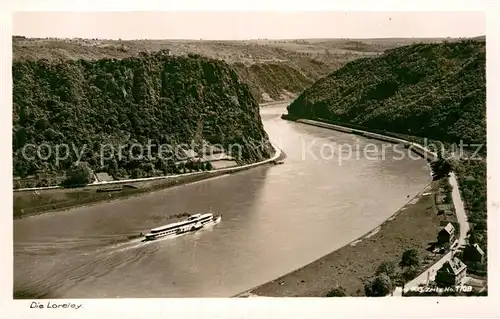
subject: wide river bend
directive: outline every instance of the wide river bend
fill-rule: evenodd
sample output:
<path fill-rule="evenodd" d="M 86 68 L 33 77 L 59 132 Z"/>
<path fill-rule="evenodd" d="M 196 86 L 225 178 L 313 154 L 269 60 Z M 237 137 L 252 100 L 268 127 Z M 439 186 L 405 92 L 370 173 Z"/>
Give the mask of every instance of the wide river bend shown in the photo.
<path fill-rule="evenodd" d="M 375 227 L 386 219 L 430 182 L 428 167 L 423 159 L 412 159 L 407 156 L 400 160 L 393 159 L 394 151 L 390 148 L 381 153 L 383 142 L 344 133 L 281 120 L 280 116 L 287 105 L 280 104 L 261 108 L 262 120 L 271 140 L 285 152 L 287 157 L 284 165 L 260 167 L 223 177 L 156 192 L 140 197 L 14 220 L 14 290 L 50 298 L 167 297 L 228 297 L 281 276 L 347 244 Z M 175 238 L 147 243 L 124 239 L 163 224 L 165 212 L 193 212 L 210 210 L 223 212 L 223 222 L 209 229 Z M 348 156 L 348 147 L 363 149 L 369 143 L 375 145 L 369 156 Z"/>

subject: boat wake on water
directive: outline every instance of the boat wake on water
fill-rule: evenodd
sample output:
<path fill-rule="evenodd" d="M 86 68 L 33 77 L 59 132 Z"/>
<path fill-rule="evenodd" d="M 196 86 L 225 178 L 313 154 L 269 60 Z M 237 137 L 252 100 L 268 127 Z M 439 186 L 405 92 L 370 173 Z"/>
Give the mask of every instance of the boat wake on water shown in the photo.
<path fill-rule="evenodd" d="M 49 298 L 56 298 L 60 294 L 73 288 L 83 282 L 93 281 L 115 270 L 152 257 L 155 251 L 160 249 L 158 242 L 207 229 L 221 221 L 221 215 L 215 215 L 211 213 L 191 215 L 183 220 L 153 229 L 146 235 L 129 236 L 125 235 L 95 236 L 88 238 L 74 238 L 56 242 L 33 242 L 17 243 L 16 248 L 16 254 L 53 254 L 65 251 L 65 261 L 61 263 L 56 263 L 44 274 L 31 282 L 19 283 L 15 290 L 36 292 L 41 290 Z M 136 249 L 138 253 L 130 254 L 124 253 L 132 249 Z M 67 267 L 67 265 L 78 265 L 75 267 Z"/>
<path fill-rule="evenodd" d="M 219 223 L 222 217 L 221 214 L 214 215 L 213 213 L 208 213 L 206 214 L 198 214 L 190 215 L 184 220 L 152 229 L 151 232 L 145 235 L 141 233 L 133 239 L 126 242 L 114 245 L 105 249 L 109 251 L 108 254 L 111 254 L 137 248 L 151 243 L 179 237 L 190 233 L 197 232 Z"/>
<path fill-rule="evenodd" d="M 136 248 L 148 243 L 171 239 L 187 234 L 202 230 L 214 225 L 221 221 L 221 215 L 215 215 L 211 213 L 206 214 L 184 215 L 182 216 L 189 216 L 184 220 L 153 229 L 149 234 L 125 235 L 121 234 L 117 235 L 80 237 L 63 239 L 58 239 L 58 242 L 48 240 L 44 241 L 17 243 L 15 247 L 16 254 L 38 255 L 53 255 L 58 253 L 62 250 L 71 251 L 72 255 L 82 255 L 87 256 L 94 255 L 98 253 L 110 253 Z"/>
<path fill-rule="evenodd" d="M 49 298 L 58 298 L 60 294 L 67 290 L 72 288 L 83 282 L 91 282 L 120 268 L 126 267 L 150 257 L 156 248 L 152 246 L 147 248 L 134 246 L 129 248 L 139 248 L 135 254 L 122 254 L 122 252 L 129 247 L 125 246 L 124 249 L 115 249 L 107 252 L 102 250 L 94 253 L 90 256 L 83 256 L 80 254 L 69 258 L 68 263 L 73 260 L 72 264 L 79 266 L 68 268 L 65 267 L 66 263 L 59 265 L 48 274 L 32 282 L 28 285 L 23 285 L 17 289 L 29 291 L 42 291 L 47 292 Z"/>

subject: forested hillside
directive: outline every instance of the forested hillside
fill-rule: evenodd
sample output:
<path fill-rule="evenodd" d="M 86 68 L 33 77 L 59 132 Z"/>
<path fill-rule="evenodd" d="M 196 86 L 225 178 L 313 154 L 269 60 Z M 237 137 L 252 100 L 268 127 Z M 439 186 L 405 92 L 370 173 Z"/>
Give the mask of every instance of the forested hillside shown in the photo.
<path fill-rule="evenodd" d="M 236 143 L 243 145 L 240 162 L 253 162 L 270 156 L 271 149 L 268 143 L 262 148 L 251 147 L 250 142 L 267 139 L 260 117 L 258 104 L 246 84 L 242 84 L 236 72 L 223 61 L 204 58 L 197 55 L 174 57 L 159 53 L 121 59 L 51 61 L 45 60 L 13 62 L 13 175 L 22 177 L 38 172 L 63 172 L 77 159 L 72 144 L 80 151 L 86 145 L 83 159 L 96 171 L 104 171 L 116 175 L 128 175 L 133 169 L 148 172 L 155 169 L 168 172 L 168 164 L 158 158 L 152 161 L 146 159 L 136 160 L 129 157 L 128 147 L 123 151 L 124 158 L 110 160 L 100 169 L 100 149 L 102 144 L 111 144 L 115 147 L 136 143 L 146 146 L 149 140 L 154 144 L 176 145 L 204 140 L 226 146 Z M 45 162 L 36 155 L 34 160 L 27 160 L 22 153 L 23 147 L 28 144 L 40 145 L 46 143 L 54 151 L 57 144 L 70 145 L 70 157 L 56 166 L 54 155 Z M 158 149 L 153 146 L 152 150 L 153 158 Z"/>
<path fill-rule="evenodd" d="M 465 144 L 465 156 L 458 161 L 453 161 L 454 170 L 459 178 L 461 193 L 468 216 L 468 221 L 471 227 L 468 240 L 470 244 L 477 243 L 485 251 L 487 250 L 486 159 L 486 80 L 485 38 L 449 43 L 409 45 L 390 50 L 380 57 L 356 60 L 315 83 L 287 107 L 290 118 L 304 118 L 324 120 L 368 130 L 375 130 L 380 133 L 386 132 L 397 133 L 403 137 L 419 143 L 424 143 L 424 138 L 434 141 L 440 141 L 447 147 L 451 145 L 459 146 L 461 141 Z M 468 272 L 484 275 L 486 271 L 486 264 L 469 264 Z M 468 143 L 475 144 L 468 149 Z M 448 147 L 445 152 L 453 150 Z M 479 149 L 479 153 L 471 155 Z M 457 152 L 464 151 L 457 148 Z"/>
<path fill-rule="evenodd" d="M 288 108 L 288 113 L 293 116 L 304 118 L 320 118 L 360 125 L 368 127 L 451 142 L 462 140 L 466 143 L 486 143 L 486 116 L 485 41 L 468 40 L 460 42 L 432 44 L 418 44 L 401 47 L 387 51 L 384 55 L 375 58 L 359 59 L 348 63 L 342 68 L 323 78 L 307 89 Z"/>
<path fill-rule="evenodd" d="M 242 63 L 236 63 L 232 65 L 235 70 L 243 81 L 248 84 L 254 97 L 258 98 L 262 102 L 277 100 L 287 99 L 302 91 L 323 75 L 313 71 L 316 69 L 324 69 L 325 65 L 317 61 L 317 64 L 311 63 L 312 67 L 308 68 L 312 74 L 306 74 L 300 71 L 302 70 L 285 63 L 265 63 L 249 65 L 245 65 Z"/>
<path fill-rule="evenodd" d="M 301 93 L 304 89 L 320 78 L 339 68 L 347 62 L 361 57 L 377 55 L 389 48 L 394 48 L 410 41 L 422 41 L 418 39 L 396 40 L 392 41 L 372 39 L 365 42 L 336 39 L 280 40 L 215 41 L 199 40 L 126 40 L 81 39 L 27 38 L 20 36 L 13 36 L 13 61 L 30 61 L 43 59 L 52 60 L 98 60 L 106 58 L 120 59 L 139 56 L 143 52 L 149 53 L 164 50 L 174 56 L 182 56 L 192 53 L 225 61 L 235 69 L 242 82 L 248 84 L 255 99 L 260 102 L 267 102 L 275 100 L 286 100 Z"/>

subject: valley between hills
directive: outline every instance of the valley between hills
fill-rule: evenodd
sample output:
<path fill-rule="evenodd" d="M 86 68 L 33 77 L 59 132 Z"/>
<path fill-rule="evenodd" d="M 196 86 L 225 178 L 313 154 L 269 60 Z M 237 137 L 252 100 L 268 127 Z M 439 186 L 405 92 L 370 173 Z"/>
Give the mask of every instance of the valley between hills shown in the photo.
<path fill-rule="evenodd" d="M 427 190 L 432 196 L 415 199 L 392 220 L 384 223 L 378 231 L 357 244 L 347 246 L 297 271 L 256 289 L 257 294 L 279 296 L 304 296 L 377 295 L 394 289 L 420 274 L 451 249 L 449 241 L 438 254 L 427 246 L 449 222 L 459 230 L 448 176 L 451 171 L 456 175 L 468 222 L 467 243 L 454 255 L 465 263 L 473 281 L 482 283 L 471 294 L 486 295 L 487 266 L 486 147 L 486 44 L 484 38 L 462 39 L 316 39 L 225 41 L 159 40 L 37 39 L 14 36 L 13 41 L 13 166 L 14 188 L 62 187 L 56 190 L 42 190 L 35 196 L 30 192 L 14 192 L 14 217 L 21 217 L 120 197 L 115 191 L 126 196 L 174 186 L 211 177 L 206 171 L 218 170 L 220 161 L 227 161 L 234 167 L 264 162 L 277 154 L 262 123 L 259 104 L 291 101 L 283 120 L 310 120 L 399 138 L 421 144 L 431 141 L 443 145 L 438 160 L 431 162 L 434 179 Z M 176 176 L 174 181 L 147 183 L 140 191 L 119 189 L 98 195 L 94 189 L 76 187 L 95 183 L 97 172 L 118 180 Z M 27 160 L 24 151 L 27 145 L 47 145 L 54 148 L 62 143 L 88 146 L 81 154 L 73 153 L 61 160 L 55 158 Z M 180 145 L 195 142 L 195 146 L 183 150 L 181 158 L 174 151 L 166 161 L 159 157 L 160 149 L 152 148 L 153 159 L 136 159 L 132 150 L 135 144 L 145 145 L 150 140 L 160 144 Z M 238 153 L 222 152 L 223 159 L 207 159 L 200 145 L 216 146 L 226 149 L 235 144 L 242 146 Z M 457 156 L 451 146 L 466 141 L 465 154 L 474 153 L 472 145 L 482 145 L 478 160 Z M 116 159 L 101 151 L 104 143 L 125 146 L 129 154 Z M 383 247 L 384 259 L 374 253 L 373 246 Z M 470 257 L 471 249 L 482 254 L 480 260 Z M 200 173 L 185 179 L 177 176 L 187 173 Z"/>

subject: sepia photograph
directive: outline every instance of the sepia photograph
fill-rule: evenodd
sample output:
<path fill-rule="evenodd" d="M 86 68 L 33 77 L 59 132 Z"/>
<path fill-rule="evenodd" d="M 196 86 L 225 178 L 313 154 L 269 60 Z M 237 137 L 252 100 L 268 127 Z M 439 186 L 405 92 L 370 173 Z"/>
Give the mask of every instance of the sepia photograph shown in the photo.
<path fill-rule="evenodd" d="M 456 297 L 489 298 L 489 240 L 487 186 L 486 11 L 55 11 L 13 11 L 11 40 L 12 124 L 12 228 L 13 252 L 12 299 L 25 301 L 29 309 L 84 308 L 86 299 L 157 298 L 233 298 L 249 300 L 277 297 L 359 298 L 444 300 Z"/>

